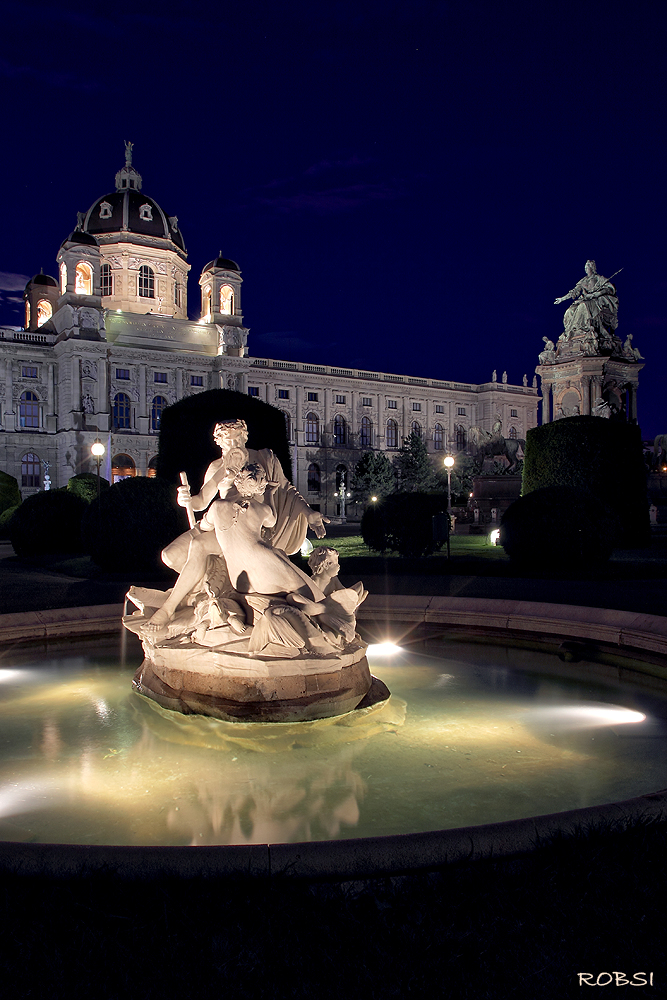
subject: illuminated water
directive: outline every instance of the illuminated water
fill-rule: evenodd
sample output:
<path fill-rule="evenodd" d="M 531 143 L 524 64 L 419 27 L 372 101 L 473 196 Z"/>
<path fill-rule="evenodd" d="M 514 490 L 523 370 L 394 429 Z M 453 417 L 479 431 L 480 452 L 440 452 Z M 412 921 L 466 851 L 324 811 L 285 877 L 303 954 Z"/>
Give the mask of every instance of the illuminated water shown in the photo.
<path fill-rule="evenodd" d="M 119 639 L 49 645 L 48 651 L 5 653 L 0 664 L 0 840 L 95 844 L 162 845 L 276 843 L 406 833 L 506 820 L 620 800 L 667 787 L 667 729 L 659 719 L 667 714 L 667 704 L 632 689 L 548 677 L 551 654 L 438 639 L 395 658 L 369 656 L 372 670 L 392 689 L 392 700 L 382 709 L 363 716 L 289 725 L 242 725 L 170 714 L 132 692 L 129 684 L 142 652 L 131 636 L 124 666 L 119 665 Z"/>

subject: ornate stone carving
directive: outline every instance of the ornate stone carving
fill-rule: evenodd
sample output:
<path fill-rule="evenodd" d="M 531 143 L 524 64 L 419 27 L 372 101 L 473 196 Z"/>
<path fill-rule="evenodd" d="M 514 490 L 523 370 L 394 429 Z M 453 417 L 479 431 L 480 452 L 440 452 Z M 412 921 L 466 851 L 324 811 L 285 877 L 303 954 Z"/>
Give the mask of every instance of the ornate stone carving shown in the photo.
<path fill-rule="evenodd" d="M 81 372 L 82 378 L 86 378 L 94 380 L 97 380 L 97 362 L 86 358 L 81 364 Z"/>
<path fill-rule="evenodd" d="M 545 344 L 545 348 L 539 355 L 539 362 L 543 365 L 555 364 L 555 343 L 546 336 L 542 338 L 542 339 Z"/>

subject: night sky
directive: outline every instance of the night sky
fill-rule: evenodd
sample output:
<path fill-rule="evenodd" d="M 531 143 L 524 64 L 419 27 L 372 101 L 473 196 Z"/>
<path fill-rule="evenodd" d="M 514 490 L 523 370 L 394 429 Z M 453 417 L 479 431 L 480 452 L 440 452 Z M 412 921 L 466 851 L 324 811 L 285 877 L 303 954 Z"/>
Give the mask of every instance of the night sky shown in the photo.
<path fill-rule="evenodd" d="M 0 253 L 0 323 L 20 325 L 23 285 L 40 267 L 54 275 L 57 248 L 92 202 L 114 187 L 114 174 L 124 161 L 123 139 L 134 141 L 134 164 L 143 176 L 143 190 L 180 221 L 191 263 L 189 311 L 197 317 L 199 270 L 219 252 L 239 262 L 244 276 L 243 305 L 251 354 L 478 383 L 506 370 L 511 384 L 532 377 L 544 334 L 557 340 L 565 307 L 552 304 L 581 278 L 589 256 L 607 277 L 618 269 L 619 336 L 631 333 L 647 364 L 640 376 L 639 417 L 645 439 L 667 430 L 663 349 L 667 319 L 667 254 L 665 248 L 665 96 L 666 6 L 658 2 L 469 2 L 465 0 L 246 2 L 236 5 L 48 3 L 4 4 L 0 70 L 5 141 L 1 164 L 3 241 Z"/>

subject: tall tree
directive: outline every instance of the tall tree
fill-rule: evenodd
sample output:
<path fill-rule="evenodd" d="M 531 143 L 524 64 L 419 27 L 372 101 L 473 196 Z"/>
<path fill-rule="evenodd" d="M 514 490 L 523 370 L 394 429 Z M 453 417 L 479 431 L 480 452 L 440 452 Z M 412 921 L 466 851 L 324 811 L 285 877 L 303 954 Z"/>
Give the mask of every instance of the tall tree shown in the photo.
<path fill-rule="evenodd" d="M 430 459 L 423 439 L 416 432 L 411 432 L 409 436 L 403 440 L 403 444 L 398 454 L 394 459 L 394 466 L 398 475 L 398 491 L 403 492 L 427 492 L 442 491 L 442 483 Z"/>
<path fill-rule="evenodd" d="M 382 499 L 396 490 L 396 473 L 391 463 L 383 451 L 366 452 L 356 465 L 353 474 L 351 488 L 354 502 L 367 504 L 372 495 Z"/>

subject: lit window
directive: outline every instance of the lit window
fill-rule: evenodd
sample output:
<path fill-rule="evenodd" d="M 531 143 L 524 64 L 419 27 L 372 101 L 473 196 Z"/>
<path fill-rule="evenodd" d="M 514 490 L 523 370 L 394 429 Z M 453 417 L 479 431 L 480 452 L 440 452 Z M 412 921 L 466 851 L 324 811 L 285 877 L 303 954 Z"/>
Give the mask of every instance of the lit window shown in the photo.
<path fill-rule="evenodd" d="M 41 487 L 41 463 L 39 457 L 33 453 L 28 453 L 22 457 L 22 487 Z"/>
<path fill-rule="evenodd" d="M 518 415 L 518 411 L 515 409 L 511 409 L 510 414 L 511 417 L 517 417 Z"/>
<path fill-rule="evenodd" d="M 336 394 L 335 399 L 336 404 L 340 404 L 344 405 L 346 402 L 346 396 L 344 395 L 337 395 Z"/>
<path fill-rule="evenodd" d="M 342 416 L 338 415 L 334 418 L 333 427 L 333 440 L 334 446 L 341 446 L 346 444 L 346 424 L 345 420 Z"/>
<path fill-rule="evenodd" d="M 444 441 L 443 430 L 441 423 L 436 423 L 434 429 L 434 449 L 439 451 L 443 450 Z"/>
<path fill-rule="evenodd" d="M 398 425 L 396 421 L 392 419 L 388 419 L 386 427 L 386 447 L 393 450 L 398 448 Z"/>
<path fill-rule="evenodd" d="M 153 456 L 150 460 L 148 464 L 147 473 L 147 477 L 150 478 L 156 477 L 157 473 L 157 456 Z"/>
<path fill-rule="evenodd" d="M 105 263 L 101 267 L 101 296 L 111 296 L 113 293 L 113 279 L 110 265 Z"/>
<path fill-rule="evenodd" d="M 466 411 L 465 407 L 458 407 L 457 410 L 457 415 L 466 415 Z"/>
<path fill-rule="evenodd" d="M 372 445 L 372 423 L 369 417 L 365 416 L 361 419 L 360 434 L 360 447 L 365 448 L 370 448 Z"/>
<path fill-rule="evenodd" d="M 306 419 L 305 434 L 306 444 L 319 444 L 319 419 L 317 415 L 311 412 L 307 414 Z"/>
<path fill-rule="evenodd" d="M 278 398 L 280 399 L 284 399 L 288 400 L 290 398 L 290 394 L 289 390 L 283 389 L 278 389 Z"/>
<path fill-rule="evenodd" d="M 38 371 L 37 367 L 31 366 L 22 366 L 22 378 L 38 378 Z"/>
<path fill-rule="evenodd" d="M 396 409 L 397 407 L 397 401 L 395 400 L 387 400 L 387 407 L 389 408 Z"/>
<path fill-rule="evenodd" d="M 111 218 L 112 214 L 112 207 L 110 203 L 105 201 L 100 204 L 99 217 L 101 219 L 107 219 Z"/>
<path fill-rule="evenodd" d="M 321 488 L 321 477 L 319 465 L 312 463 L 308 466 L 307 487 L 308 492 L 320 493 Z"/>
<path fill-rule="evenodd" d="M 510 429 L 509 434 L 509 438 L 515 440 L 516 440 L 518 436 L 516 427 L 512 426 Z"/>
<path fill-rule="evenodd" d="M 23 428 L 39 428 L 39 401 L 37 395 L 31 391 L 25 391 L 20 398 L 20 426 Z"/>
<path fill-rule="evenodd" d="M 130 406 L 130 398 L 124 393 L 119 393 L 115 395 L 113 403 L 113 423 L 114 429 L 130 429 L 130 417 L 131 413 Z"/>
<path fill-rule="evenodd" d="M 139 270 L 139 297 L 155 298 L 155 279 L 154 272 L 148 265 L 142 265 Z"/>
<path fill-rule="evenodd" d="M 30 304 L 27 300 L 25 303 L 25 328 L 28 329 L 30 325 L 31 311 Z"/>
<path fill-rule="evenodd" d="M 260 393 L 259 387 L 249 386 L 248 389 L 248 395 L 256 397 L 259 397 Z"/>
<path fill-rule="evenodd" d="M 154 383 L 167 383 L 168 379 L 167 373 L 159 372 L 154 372 Z"/>
<path fill-rule="evenodd" d="M 372 406 L 372 399 L 368 397 L 362 397 L 362 405 L 365 406 Z"/>
<path fill-rule="evenodd" d="M 191 385 L 196 386 L 203 387 L 204 381 L 203 376 L 195 375 L 191 375 Z"/>
<path fill-rule="evenodd" d="M 161 416 L 168 403 L 165 397 L 157 395 L 153 400 L 151 410 L 151 427 L 153 431 L 158 431 L 160 428 Z"/>
<path fill-rule="evenodd" d="M 211 288 L 207 286 L 203 291 L 202 312 L 203 319 L 211 316 Z"/>
<path fill-rule="evenodd" d="M 413 402 L 412 405 L 412 410 L 415 411 L 421 411 L 421 403 L 417 402 Z"/>
<path fill-rule="evenodd" d="M 144 203 L 144 204 L 140 206 L 139 215 L 140 213 L 140 219 L 146 221 L 153 221 L 152 212 L 152 208 L 148 203 Z"/>
<path fill-rule="evenodd" d="M 66 290 L 67 282 L 67 268 L 64 262 L 60 264 L 60 284 L 61 294 L 65 294 Z"/>
<path fill-rule="evenodd" d="M 467 440 L 465 428 L 461 425 L 456 426 L 456 447 L 458 452 L 465 449 Z"/>
<path fill-rule="evenodd" d="M 116 369 L 116 380 L 130 380 L 130 369 Z"/>
<path fill-rule="evenodd" d="M 112 461 L 112 479 L 114 483 L 124 479 L 136 476 L 136 467 L 133 459 L 129 455 L 123 454 L 115 456 Z"/>
<path fill-rule="evenodd" d="M 224 315 L 233 315 L 234 309 L 234 292 L 232 287 L 228 285 L 223 285 L 220 289 L 220 312 Z"/>
<path fill-rule="evenodd" d="M 439 404 L 436 404 L 435 408 L 435 412 L 439 414 L 444 414 L 445 410 L 444 411 L 444 406 Z"/>
<path fill-rule="evenodd" d="M 51 303 L 48 300 L 40 299 L 37 305 L 37 324 L 38 328 L 42 326 L 52 317 L 53 311 Z"/>
<path fill-rule="evenodd" d="M 411 425 L 411 432 L 415 434 L 421 438 L 422 434 L 422 428 L 420 422 L 414 421 Z"/>
<path fill-rule="evenodd" d="M 92 295 L 92 280 L 93 276 L 91 267 L 88 263 L 81 261 L 76 265 L 75 274 L 75 290 L 76 294 Z"/>
<path fill-rule="evenodd" d="M 317 402 L 318 400 L 318 393 L 312 392 L 308 392 L 307 396 L 307 400 L 309 401 L 313 401 Z"/>

